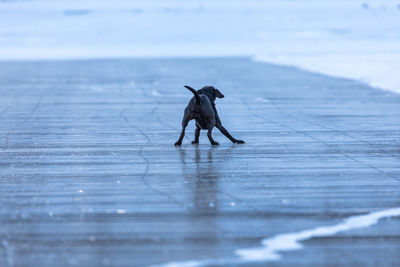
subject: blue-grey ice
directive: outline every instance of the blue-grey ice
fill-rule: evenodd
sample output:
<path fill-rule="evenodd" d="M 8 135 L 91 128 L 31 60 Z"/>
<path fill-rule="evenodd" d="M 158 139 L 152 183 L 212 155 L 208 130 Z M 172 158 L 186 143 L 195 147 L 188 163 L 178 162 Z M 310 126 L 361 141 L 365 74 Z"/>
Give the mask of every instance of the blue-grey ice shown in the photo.
<path fill-rule="evenodd" d="M 399 200 L 400 95 L 372 88 L 353 80 L 334 78 L 289 67 L 256 62 L 249 58 L 218 58 L 189 58 L 49 61 L 16 61 L 0 62 L 0 141 L 1 155 L 0 266 L 140 266 L 161 265 L 174 266 L 255 265 L 274 260 L 274 264 L 291 265 L 348 265 L 354 263 L 398 266 Z M 194 136 L 194 125 L 190 123 L 181 149 L 173 145 L 179 135 L 183 110 L 192 95 L 182 86 L 186 83 L 198 88 L 211 82 L 226 96 L 216 102 L 221 120 L 233 135 L 247 140 L 245 145 L 234 145 L 216 130 L 213 136 L 221 145 L 213 148 L 202 132 L 199 147 L 189 144 Z"/>

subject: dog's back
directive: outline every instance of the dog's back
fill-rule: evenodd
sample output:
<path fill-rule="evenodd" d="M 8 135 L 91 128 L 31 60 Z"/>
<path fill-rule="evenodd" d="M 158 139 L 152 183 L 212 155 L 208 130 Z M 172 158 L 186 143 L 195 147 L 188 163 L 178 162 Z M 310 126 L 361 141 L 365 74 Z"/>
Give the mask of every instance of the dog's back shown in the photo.
<path fill-rule="evenodd" d="M 191 111 L 196 122 L 200 127 L 202 129 L 207 129 L 210 127 L 215 127 L 215 121 L 216 123 L 214 110 L 209 99 L 206 95 L 200 94 L 198 94 L 200 102 L 197 105 L 196 100 L 195 96 L 191 99 L 188 105 L 191 109 L 190 111 Z"/>

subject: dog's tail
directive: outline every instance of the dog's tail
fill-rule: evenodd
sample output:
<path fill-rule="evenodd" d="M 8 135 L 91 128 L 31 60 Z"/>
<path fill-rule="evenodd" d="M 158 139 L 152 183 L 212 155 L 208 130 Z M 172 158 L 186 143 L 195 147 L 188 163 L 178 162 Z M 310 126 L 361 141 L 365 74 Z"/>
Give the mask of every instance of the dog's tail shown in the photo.
<path fill-rule="evenodd" d="M 186 88 L 191 91 L 194 95 L 195 96 L 196 104 L 199 105 L 200 103 L 200 98 L 196 90 L 189 86 L 183 86 Z"/>

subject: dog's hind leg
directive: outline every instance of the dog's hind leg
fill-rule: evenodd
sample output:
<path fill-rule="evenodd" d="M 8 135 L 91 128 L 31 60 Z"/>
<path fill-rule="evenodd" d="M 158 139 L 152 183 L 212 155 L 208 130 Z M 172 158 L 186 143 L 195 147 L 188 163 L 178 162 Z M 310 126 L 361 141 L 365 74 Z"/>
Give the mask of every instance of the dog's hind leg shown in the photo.
<path fill-rule="evenodd" d="M 184 139 L 185 131 L 186 126 L 187 128 L 188 123 L 191 119 L 192 118 L 187 118 L 185 115 L 182 122 L 182 130 L 180 136 L 178 140 L 174 145 L 176 146 L 180 146 L 182 143 L 183 137 Z"/>
<path fill-rule="evenodd" d="M 201 129 L 197 124 L 196 126 L 195 135 L 195 139 L 190 143 L 194 144 L 198 144 L 199 142 L 200 131 Z"/>
<path fill-rule="evenodd" d="M 209 128 L 208 131 L 207 135 L 209 139 L 209 141 L 210 141 L 212 145 L 219 145 L 219 143 L 215 141 L 212 137 L 212 129 L 214 128 Z"/>

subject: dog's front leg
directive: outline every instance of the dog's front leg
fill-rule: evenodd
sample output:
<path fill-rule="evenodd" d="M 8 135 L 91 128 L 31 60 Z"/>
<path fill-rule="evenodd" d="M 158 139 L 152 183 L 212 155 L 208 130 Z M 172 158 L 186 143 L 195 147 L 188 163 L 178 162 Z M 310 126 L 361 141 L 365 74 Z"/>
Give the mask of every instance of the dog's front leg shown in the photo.
<path fill-rule="evenodd" d="M 241 144 L 246 143 L 242 140 L 235 139 L 224 127 L 223 127 L 217 111 L 214 105 L 214 109 L 216 120 L 216 125 L 215 125 L 217 129 L 219 129 L 221 133 L 227 137 L 231 142 Z"/>
<path fill-rule="evenodd" d="M 245 143 L 243 140 L 240 140 L 236 139 L 232 136 L 230 134 L 222 125 L 222 124 L 218 123 L 220 124 L 217 124 L 216 126 L 221 132 L 223 134 L 234 143 L 242 144 Z"/>

